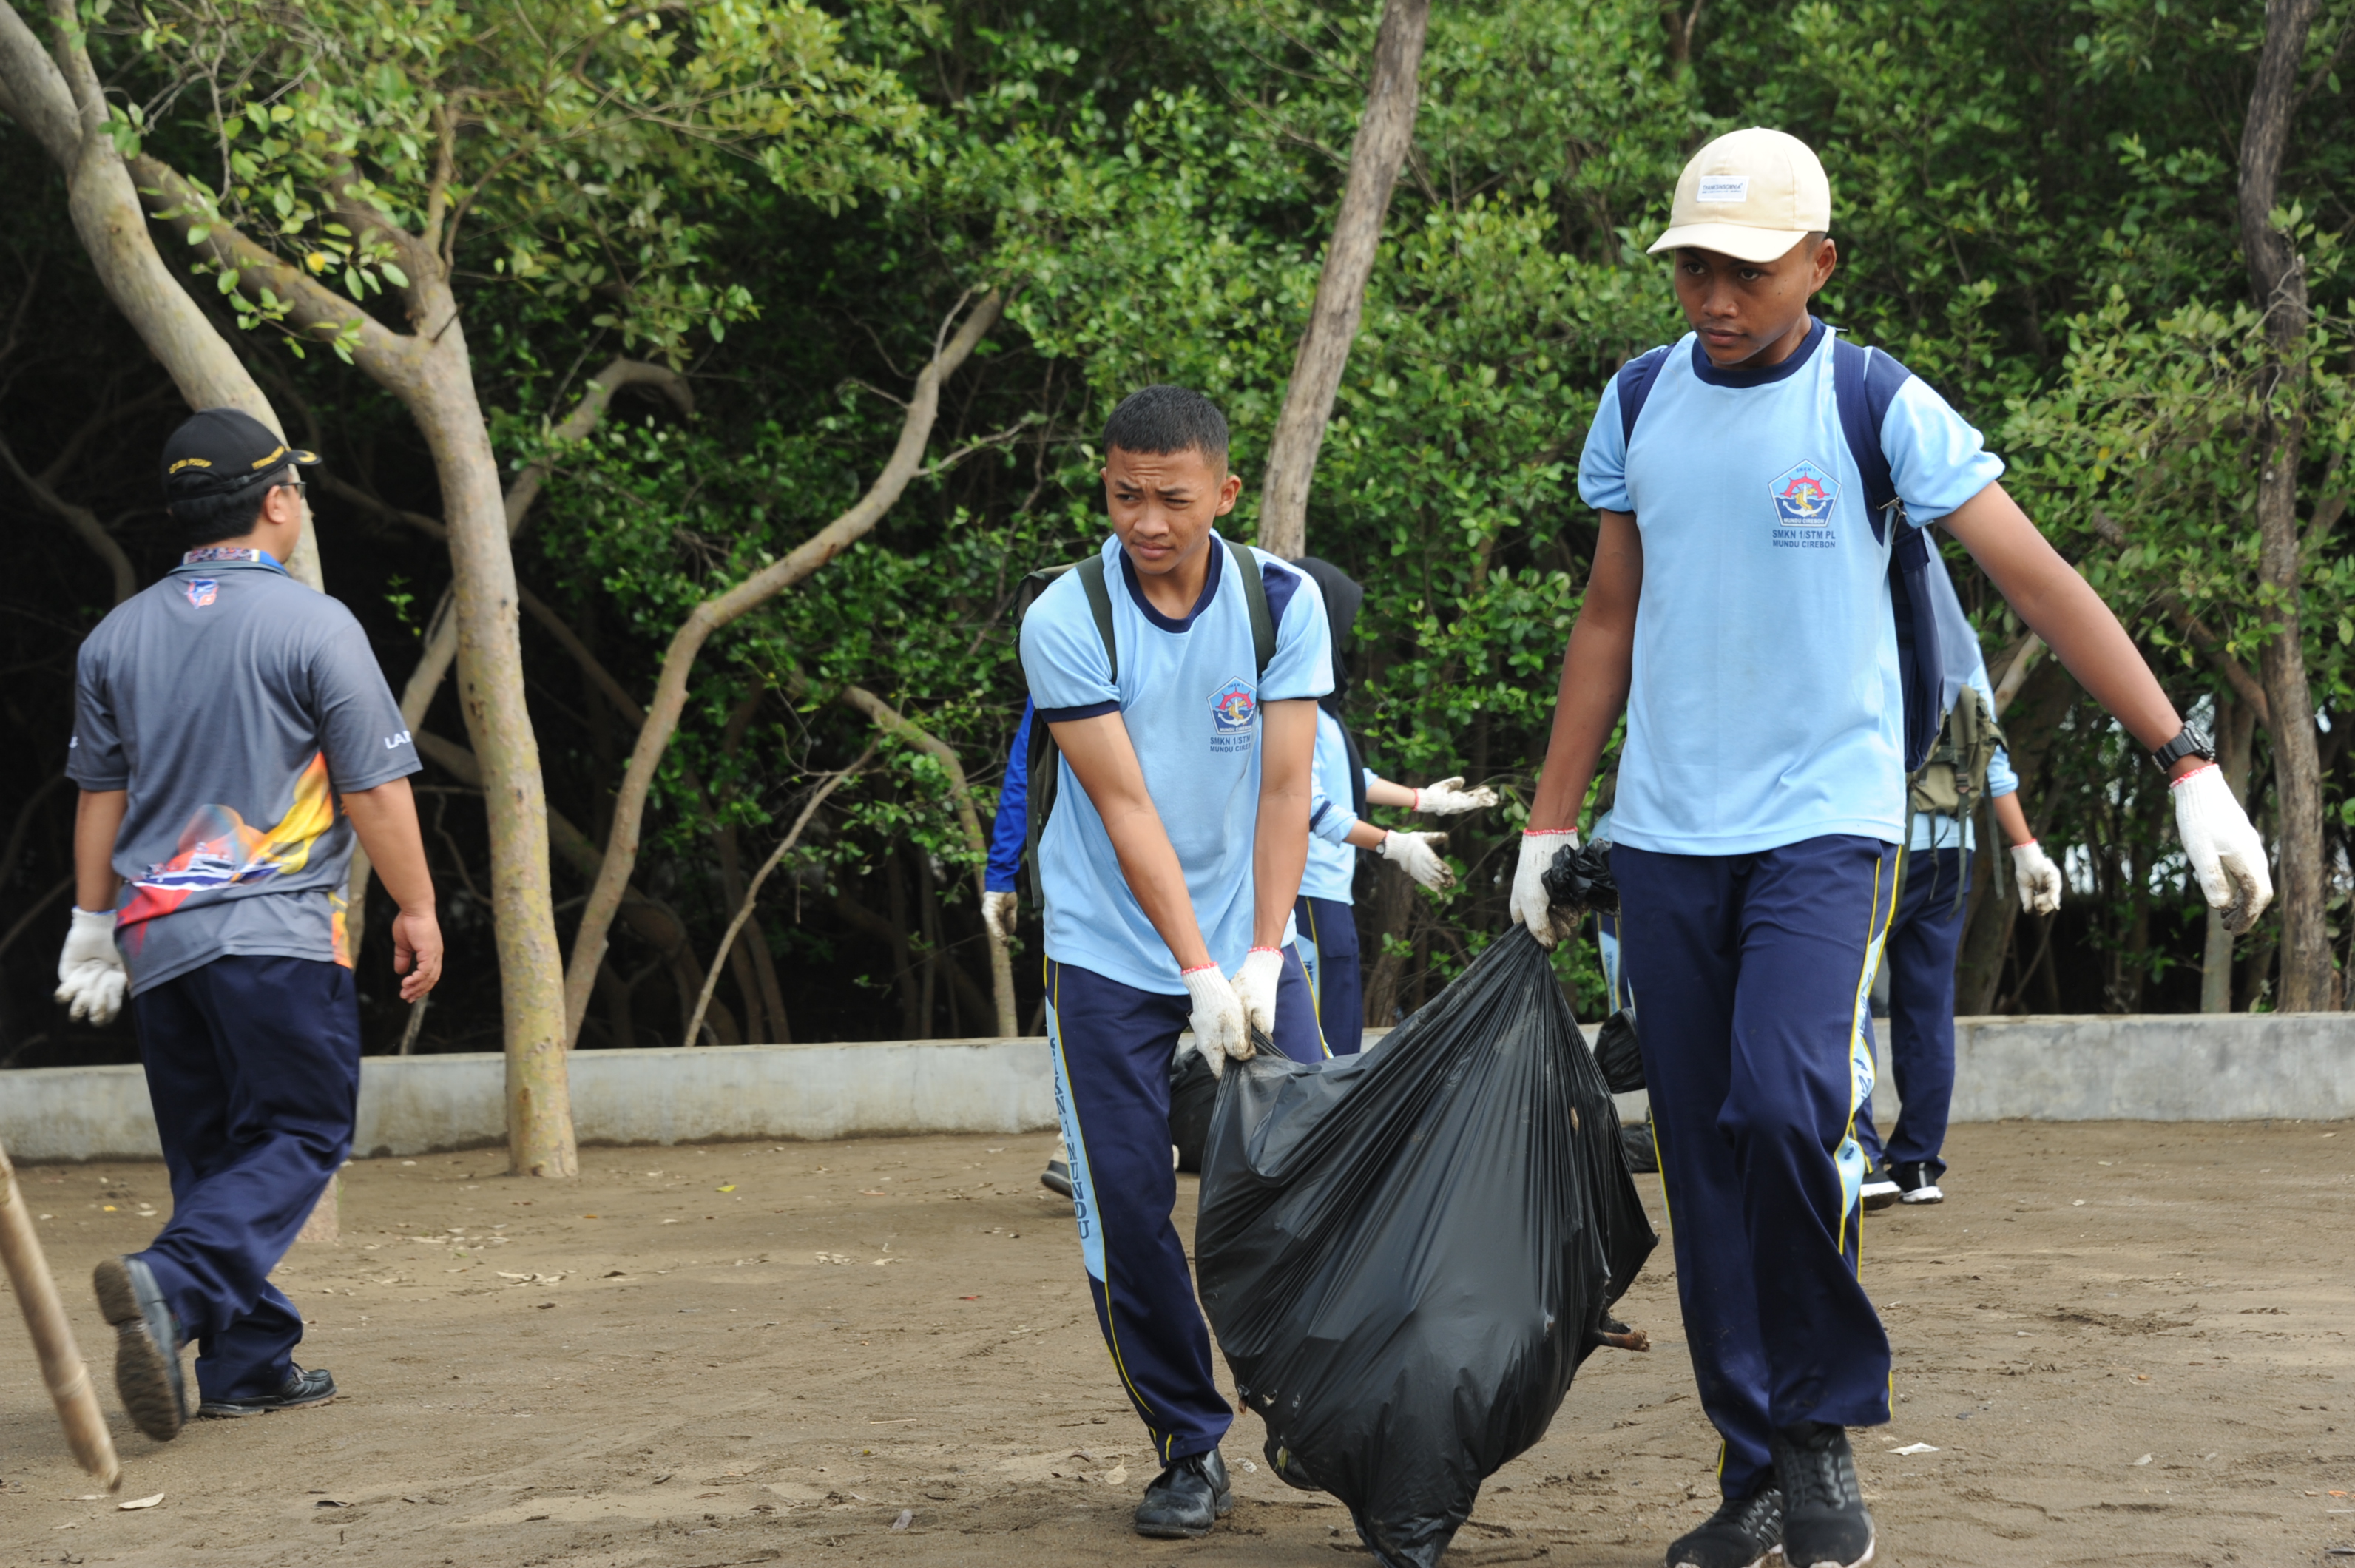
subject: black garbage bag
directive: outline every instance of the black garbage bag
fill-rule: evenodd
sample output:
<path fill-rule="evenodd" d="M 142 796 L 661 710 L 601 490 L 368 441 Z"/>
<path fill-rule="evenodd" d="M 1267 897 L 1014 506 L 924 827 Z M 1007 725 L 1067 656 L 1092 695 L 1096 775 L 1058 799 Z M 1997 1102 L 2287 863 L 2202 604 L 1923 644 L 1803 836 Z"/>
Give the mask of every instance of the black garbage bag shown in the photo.
<path fill-rule="evenodd" d="M 1201 1170 L 1203 1152 L 1216 1100 L 1218 1080 L 1199 1051 L 1188 1050 L 1175 1061 L 1170 1070 L 1170 1139 L 1178 1153 L 1178 1168 L 1189 1173 Z"/>
<path fill-rule="evenodd" d="M 1593 1053 L 1607 1087 L 1615 1094 L 1631 1093 L 1645 1089 L 1646 1083 L 1636 1022 L 1628 1012 L 1624 1009 L 1614 1012 L 1599 1029 Z"/>
<path fill-rule="evenodd" d="M 1556 904 L 1604 912 L 1616 912 L 1619 907 L 1619 898 L 1609 863 L 1609 844 L 1589 843 L 1560 849 L 1540 879 L 1548 896 Z"/>
<path fill-rule="evenodd" d="M 1612 1328 L 1606 1308 L 1623 1294 L 1656 1243 L 1624 1161 L 1614 1106 L 1541 947 L 1517 927 L 1371 1052 L 1305 1066 L 1269 1052 L 1230 1067 L 1220 1084 L 1205 1153 L 1195 1257 L 1201 1301 L 1246 1405 L 1265 1420 L 1268 1463 L 1289 1484 L 1329 1492 L 1349 1507 L 1361 1538 L 1386 1568 L 1433 1568 L 1472 1509 L 1484 1478 L 1541 1437 L 1582 1360 Z"/>

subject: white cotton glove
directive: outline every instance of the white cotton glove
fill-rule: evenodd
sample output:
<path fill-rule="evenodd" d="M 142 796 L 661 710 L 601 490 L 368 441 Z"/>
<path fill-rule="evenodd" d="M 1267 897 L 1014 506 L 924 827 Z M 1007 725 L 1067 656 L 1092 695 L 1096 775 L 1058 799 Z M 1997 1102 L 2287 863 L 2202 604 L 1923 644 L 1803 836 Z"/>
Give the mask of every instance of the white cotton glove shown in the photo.
<path fill-rule="evenodd" d="M 2236 934 L 2248 929 L 2272 901 L 2273 890 L 2263 841 L 2215 764 L 2210 763 L 2177 779 L 2170 785 L 2179 838 L 2210 907 L 2222 911 L 2225 930 Z"/>
<path fill-rule="evenodd" d="M 1572 910 L 1555 911 L 1541 880 L 1560 849 L 1578 847 L 1576 829 L 1524 831 L 1508 907 L 1511 920 L 1525 926 L 1543 947 L 1550 948 L 1574 932 L 1582 912 Z"/>
<path fill-rule="evenodd" d="M 1247 1060 L 1255 1052 L 1249 1035 L 1244 1007 L 1234 987 L 1214 963 L 1181 973 L 1191 1002 L 1189 1023 L 1196 1045 L 1216 1078 L 1222 1074 L 1227 1061 Z"/>
<path fill-rule="evenodd" d="M 2058 910 L 2062 896 L 2062 878 L 2059 869 L 2034 839 L 2010 847 L 2010 855 L 2022 912 L 2048 915 Z"/>
<path fill-rule="evenodd" d="M 1436 851 L 1446 844 L 1447 834 L 1433 832 L 1388 832 L 1379 849 L 1382 859 L 1401 867 L 1409 876 L 1424 888 L 1438 891 L 1454 887 L 1456 880 L 1454 871 Z"/>
<path fill-rule="evenodd" d="M 1467 791 L 1462 788 L 1464 778 L 1459 775 L 1415 789 L 1413 810 L 1419 813 L 1445 816 L 1494 806 L 1498 799 L 1494 791 L 1485 786 Z"/>
<path fill-rule="evenodd" d="M 57 1001 L 69 1004 L 69 1019 L 101 1026 L 112 1021 L 120 1011 L 127 987 L 127 974 L 114 939 L 116 918 L 114 911 L 92 912 L 73 908 L 70 927 L 59 964 L 59 985 L 54 996 Z"/>
<path fill-rule="evenodd" d="M 1232 978 L 1232 987 L 1244 1009 L 1248 1024 L 1273 1040 L 1277 993 L 1284 968 L 1284 952 L 1278 947 L 1253 947 Z"/>
<path fill-rule="evenodd" d="M 1015 933 L 1018 914 L 1018 893 L 1009 891 L 985 891 L 982 896 L 981 912 L 986 924 L 992 936 L 1001 944 L 1011 940 Z"/>

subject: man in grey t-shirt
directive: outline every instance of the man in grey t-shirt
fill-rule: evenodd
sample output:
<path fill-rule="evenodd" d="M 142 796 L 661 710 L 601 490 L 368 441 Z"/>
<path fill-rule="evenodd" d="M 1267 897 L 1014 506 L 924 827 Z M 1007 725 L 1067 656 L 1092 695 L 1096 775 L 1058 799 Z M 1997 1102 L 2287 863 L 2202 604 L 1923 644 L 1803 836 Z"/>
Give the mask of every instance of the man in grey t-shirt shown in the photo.
<path fill-rule="evenodd" d="M 198 1413 L 229 1417 L 319 1403 L 335 1395 L 331 1374 L 293 1365 L 303 1318 L 268 1277 L 351 1148 L 361 1046 L 341 893 L 357 835 L 396 904 L 393 965 L 412 1004 L 437 983 L 442 955 L 433 893 L 407 775 L 418 770 L 415 750 L 360 627 L 343 604 L 293 581 L 280 566 L 300 537 L 304 467 L 317 463 L 242 412 L 218 408 L 196 414 L 166 443 L 163 485 L 190 549 L 176 571 L 112 611 L 82 644 L 69 773 L 82 790 L 74 839 L 78 894 L 57 993 L 77 1019 L 111 1019 L 128 990 L 174 1195 L 173 1219 L 144 1252 L 100 1264 L 94 1278 L 102 1312 L 118 1331 L 117 1381 L 129 1414 L 151 1438 L 176 1436 L 189 1412 L 178 1350 L 197 1340 Z"/>

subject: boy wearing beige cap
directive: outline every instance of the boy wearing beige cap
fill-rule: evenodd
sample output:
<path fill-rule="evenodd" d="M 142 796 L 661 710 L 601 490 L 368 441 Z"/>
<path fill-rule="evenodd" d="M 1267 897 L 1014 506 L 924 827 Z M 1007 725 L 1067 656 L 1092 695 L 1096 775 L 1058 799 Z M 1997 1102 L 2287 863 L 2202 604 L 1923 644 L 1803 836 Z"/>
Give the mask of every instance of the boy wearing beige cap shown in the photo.
<path fill-rule="evenodd" d="M 1627 723 L 1612 820 L 1623 947 L 1644 1000 L 1642 1048 L 1673 1234 L 1680 1302 L 1702 1403 L 1723 1438 L 1719 1512 L 1668 1549 L 1669 1568 L 1755 1568 L 1780 1545 L 1791 1568 L 1856 1568 L 1876 1552 L 1844 1428 L 1888 1421 L 1888 1339 L 1857 1277 L 1858 1107 L 1871 1086 L 1867 996 L 1894 900 L 1908 770 L 1925 756 L 1940 722 L 1935 624 L 1923 592 L 1926 524 L 1944 522 L 2026 621 L 2172 777 L 2179 833 L 2206 897 L 2241 929 L 2272 896 L 2263 844 L 2113 615 L 2007 496 L 1977 431 L 1887 356 L 1842 342 L 1808 308 L 1837 266 L 1828 179 L 1810 148 L 1781 132 L 1751 128 L 1712 141 L 1685 168 L 1657 252 L 1669 251 L 1689 336 L 1628 362 L 1604 394 L 1581 461 L 1581 494 L 1602 513 L 1594 567 L 1566 657 L 1548 755 L 1514 881 L 1512 915 L 1549 945 L 1574 926 L 1577 912 L 1551 906 L 1541 875 L 1574 828 L 1598 756 L 1624 707 Z"/>

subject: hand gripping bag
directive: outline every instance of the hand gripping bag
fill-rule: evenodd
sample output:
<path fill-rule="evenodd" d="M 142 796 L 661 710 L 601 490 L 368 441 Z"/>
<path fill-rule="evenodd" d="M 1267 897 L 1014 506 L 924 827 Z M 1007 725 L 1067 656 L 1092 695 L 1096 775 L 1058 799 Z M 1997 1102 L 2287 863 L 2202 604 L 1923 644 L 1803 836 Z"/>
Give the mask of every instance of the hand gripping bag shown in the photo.
<path fill-rule="evenodd" d="M 1471 1511 L 1484 1478 L 1541 1437 L 1582 1361 L 1606 1333 L 1607 1315 L 1657 1243 L 1623 1160 L 1614 1104 L 1541 948 L 1517 927 L 1371 1052 L 1305 1066 L 1269 1052 L 1231 1066 L 1220 1087 L 1204 1154 L 1195 1259 L 1202 1304 L 1246 1404 L 1266 1422 L 1265 1455 L 1276 1474 L 1295 1487 L 1328 1491 L 1349 1507 L 1362 1540 L 1386 1568 L 1432 1568 Z"/>

